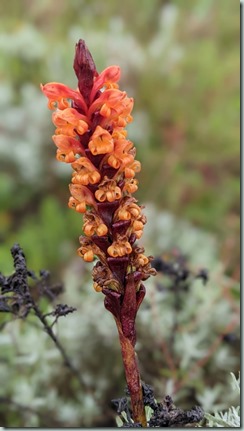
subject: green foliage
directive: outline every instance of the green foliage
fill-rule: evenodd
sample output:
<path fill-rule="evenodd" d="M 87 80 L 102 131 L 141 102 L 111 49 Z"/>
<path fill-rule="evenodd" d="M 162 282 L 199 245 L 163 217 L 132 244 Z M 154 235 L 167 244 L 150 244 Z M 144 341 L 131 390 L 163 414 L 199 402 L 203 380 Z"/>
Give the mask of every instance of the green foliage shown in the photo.
<path fill-rule="evenodd" d="M 240 428 L 240 406 L 235 407 L 231 406 L 226 412 L 217 412 L 213 415 L 206 413 L 205 415 L 206 421 L 207 419 L 206 426 L 209 427 L 217 427 L 232 428 L 236 427 Z M 235 376 L 232 372 L 231 375 L 233 382 L 234 389 L 238 396 L 239 394 L 240 396 L 240 374 L 238 380 L 237 380 Z"/>
<path fill-rule="evenodd" d="M 213 416 L 209 414 L 204 415 L 208 421 L 208 427 L 221 427 L 228 428 L 228 427 L 232 428 L 236 427 L 240 428 L 240 407 L 234 408 L 236 407 L 232 407 L 227 411 L 229 412 L 221 413 L 223 412 L 217 413 Z"/>
<path fill-rule="evenodd" d="M 18 233 L 14 230 L 7 237 L 4 244 L 0 245 L 0 258 L 2 267 L 4 271 L 10 272 L 12 264 L 8 251 L 14 242 L 20 242 L 28 258 L 28 265 L 36 271 L 43 268 L 54 268 L 58 262 L 65 266 L 70 259 L 75 254 L 75 250 L 78 246 L 78 239 L 81 229 L 81 218 L 74 212 L 67 209 L 65 205 L 61 204 L 56 198 L 49 196 L 42 201 L 36 214 L 29 215 L 28 218 L 24 218 Z"/>
<path fill-rule="evenodd" d="M 127 415 L 125 411 L 124 410 L 121 414 L 123 420 L 118 416 L 116 416 L 116 421 L 117 427 L 124 427 L 125 424 L 129 424 L 131 422 L 128 419 Z M 149 422 L 150 419 L 153 413 L 153 410 L 148 406 L 146 406 L 145 409 L 147 422 Z M 124 419 L 124 423 L 123 421 Z"/>

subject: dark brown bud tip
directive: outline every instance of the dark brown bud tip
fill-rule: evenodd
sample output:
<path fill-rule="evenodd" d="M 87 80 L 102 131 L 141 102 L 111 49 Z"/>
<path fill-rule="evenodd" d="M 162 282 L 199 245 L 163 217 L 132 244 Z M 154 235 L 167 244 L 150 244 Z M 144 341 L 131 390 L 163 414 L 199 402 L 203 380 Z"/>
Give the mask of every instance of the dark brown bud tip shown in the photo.
<path fill-rule="evenodd" d="M 75 72 L 78 79 L 78 85 L 80 92 L 84 98 L 87 104 L 89 103 L 89 98 L 90 94 L 93 84 L 93 78 L 98 75 L 94 61 L 91 54 L 86 45 L 84 40 L 80 39 L 76 46 L 75 56 L 74 61 L 73 67 Z"/>

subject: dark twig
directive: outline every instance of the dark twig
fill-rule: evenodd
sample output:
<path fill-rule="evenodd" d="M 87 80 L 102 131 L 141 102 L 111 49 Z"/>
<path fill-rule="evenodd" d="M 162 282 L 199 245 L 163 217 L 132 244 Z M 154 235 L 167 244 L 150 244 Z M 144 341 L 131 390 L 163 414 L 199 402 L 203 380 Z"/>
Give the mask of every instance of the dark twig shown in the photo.
<path fill-rule="evenodd" d="M 163 402 L 157 402 L 154 397 L 153 388 L 143 382 L 142 386 L 143 392 L 143 401 L 145 406 L 149 406 L 153 411 L 152 415 L 148 423 L 148 427 L 178 427 L 190 424 L 195 424 L 199 422 L 203 419 L 204 413 L 201 407 L 197 406 L 194 407 L 190 410 L 185 411 L 175 406 L 172 399 L 169 395 L 166 395 Z M 127 398 L 123 397 L 122 398 L 113 400 L 112 403 L 123 423 L 123 427 L 129 428 L 136 427 L 141 427 L 141 424 L 132 422 Z M 127 422 L 123 416 L 122 413 L 126 413 Z"/>
<path fill-rule="evenodd" d="M 49 274 L 46 270 L 41 272 L 41 280 L 33 272 L 27 269 L 25 256 L 22 249 L 17 243 L 12 247 L 11 251 L 13 258 L 15 271 L 13 275 L 6 277 L 0 273 L 0 311 L 10 312 L 19 318 L 26 318 L 32 310 L 42 324 L 45 331 L 54 342 L 64 361 L 64 365 L 69 369 L 79 382 L 81 387 L 87 390 L 86 385 L 81 376 L 78 369 L 73 364 L 61 343 L 54 333 L 52 328 L 59 318 L 75 311 L 76 309 L 65 304 L 57 304 L 55 308 L 51 313 L 43 314 L 37 303 L 31 295 L 28 280 L 28 276 L 37 282 L 39 288 L 41 286 L 41 294 L 47 294 L 52 301 L 54 298 L 54 294 L 51 289 L 45 287 L 45 281 L 49 279 Z M 49 314 L 55 317 L 53 324 L 49 325 L 46 318 Z"/>
<path fill-rule="evenodd" d="M 33 300 L 33 303 L 32 308 L 35 314 L 41 322 L 45 330 L 49 336 L 53 341 L 61 354 L 64 361 L 64 365 L 68 367 L 70 370 L 76 377 L 83 388 L 86 387 L 86 386 L 80 374 L 78 369 L 74 366 L 66 352 L 64 348 L 54 333 L 51 326 L 49 326 L 44 316 L 36 303 Z"/>
<path fill-rule="evenodd" d="M 189 290 L 195 279 L 201 279 L 204 286 L 208 281 L 208 271 L 202 268 L 197 273 L 193 273 L 188 267 L 187 256 L 183 255 L 178 249 L 173 249 L 172 252 L 166 254 L 160 257 L 156 257 L 152 262 L 152 266 L 160 273 L 167 277 L 169 283 L 168 287 L 159 285 L 158 290 L 167 290 L 172 293 L 173 301 L 172 314 L 173 312 L 173 323 L 169 340 L 168 345 L 171 346 L 170 351 L 170 356 L 175 357 L 174 350 L 176 336 L 179 329 L 179 313 L 183 307 L 185 295 Z M 168 362 L 171 370 L 174 368 Z"/>
<path fill-rule="evenodd" d="M 198 406 L 194 407 L 190 410 L 185 411 L 175 406 L 172 399 L 169 395 L 166 395 L 162 403 L 157 403 L 157 409 L 155 410 L 153 415 L 149 421 L 149 427 L 177 427 L 189 424 L 196 423 L 200 422 L 204 416 L 204 412 L 202 408 Z"/>

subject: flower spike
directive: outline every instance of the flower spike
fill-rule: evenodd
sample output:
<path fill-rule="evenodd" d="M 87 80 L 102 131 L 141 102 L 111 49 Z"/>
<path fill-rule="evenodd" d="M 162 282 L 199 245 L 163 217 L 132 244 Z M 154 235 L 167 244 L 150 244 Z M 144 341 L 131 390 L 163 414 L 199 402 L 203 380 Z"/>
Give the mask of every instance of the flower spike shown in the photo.
<path fill-rule="evenodd" d="M 42 91 L 49 101 L 48 106 L 53 110 L 52 119 L 56 129 L 53 140 L 57 148 L 57 160 L 70 163 L 73 170 L 71 183 L 69 187 L 71 196 L 67 205 L 83 215 L 83 234 L 80 238 L 79 256 L 87 262 L 97 261 L 93 269 L 94 288 L 96 292 L 102 292 L 105 296 L 104 306 L 113 314 L 118 329 L 127 382 L 130 393 L 134 421 L 146 426 L 141 384 L 134 348 L 136 340 L 135 321 L 138 309 L 145 295 L 145 288 L 142 282 L 155 273 L 150 264 L 152 258 L 145 256 L 143 249 L 136 244 L 137 239 L 141 238 L 146 220 L 141 207 L 133 196 L 138 188 L 138 181 L 135 177 L 141 168 L 140 162 L 135 160 L 136 150 L 132 142 L 127 139 L 126 125 L 132 121 L 133 99 L 119 89 L 120 68 L 112 65 L 99 74 L 92 57 L 84 41 L 80 40 L 76 45 L 74 64 L 74 70 L 78 79 L 78 89 L 74 90 L 63 84 L 52 82 L 41 86 Z"/>

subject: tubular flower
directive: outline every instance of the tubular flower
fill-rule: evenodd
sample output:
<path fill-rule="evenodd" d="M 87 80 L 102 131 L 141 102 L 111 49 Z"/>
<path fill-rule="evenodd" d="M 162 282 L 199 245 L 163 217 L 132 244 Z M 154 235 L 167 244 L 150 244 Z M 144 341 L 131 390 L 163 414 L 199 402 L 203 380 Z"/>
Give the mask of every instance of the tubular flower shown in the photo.
<path fill-rule="evenodd" d="M 129 141 L 123 138 L 119 138 L 115 140 L 114 150 L 112 154 L 108 156 L 107 162 L 108 164 L 116 169 L 122 169 L 129 164 L 134 162 L 134 155 L 133 146 L 132 142 Z"/>
<path fill-rule="evenodd" d="M 117 185 L 116 180 L 110 179 L 109 180 L 106 176 L 105 178 L 99 186 L 95 193 L 95 195 L 96 199 L 100 202 L 109 201 L 107 202 L 112 202 L 121 198 L 122 197 L 122 193 L 120 187 Z"/>
<path fill-rule="evenodd" d="M 101 177 L 100 173 L 99 172 L 94 166 L 90 160 L 86 157 L 81 157 L 78 159 L 73 163 L 72 162 L 72 167 L 75 171 L 72 176 L 72 183 L 77 184 L 85 185 L 86 186 L 90 184 L 95 184 L 99 182 Z"/>
<path fill-rule="evenodd" d="M 94 198 L 90 190 L 86 187 L 82 185 L 78 184 L 70 184 L 69 188 L 72 196 L 69 200 L 68 206 L 74 209 L 78 212 L 85 213 L 87 209 L 87 206 L 96 206 L 96 203 Z"/>
<path fill-rule="evenodd" d="M 57 146 L 57 150 L 56 157 L 58 161 L 61 161 L 67 163 L 71 163 L 75 161 L 76 159 L 76 154 L 82 155 L 84 150 L 83 149 L 80 143 L 74 138 L 65 135 L 59 134 L 61 135 L 55 135 L 53 136 L 53 140 L 56 146 Z"/>
<path fill-rule="evenodd" d="M 135 241 L 141 237 L 146 220 L 139 205 L 133 195 L 138 187 L 138 181 L 134 178 L 141 168 L 140 162 L 135 159 L 136 151 L 132 142 L 128 140 L 125 127 L 132 119 L 133 99 L 119 89 L 120 68 L 112 65 L 99 74 L 96 69 L 93 59 L 84 42 L 80 40 L 76 46 L 74 69 L 78 79 L 78 88 L 74 90 L 62 84 L 53 82 L 40 86 L 48 101 L 48 107 L 53 110 L 52 119 L 56 129 L 53 140 L 57 148 L 57 160 L 70 163 L 73 170 L 70 191 L 69 207 L 83 214 L 83 228 L 84 236 L 80 236 L 80 247 L 77 254 L 90 263 L 97 257 L 98 261 L 93 272 L 94 285 L 95 291 L 102 291 L 105 296 L 105 306 L 120 321 L 131 342 L 135 342 L 135 326 L 125 327 L 128 318 L 124 301 L 131 301 L 130 313 L 135 317 L 145 291 L 142 281 L 147 278 L 145 274 L 153 274 L 154 270 L 150 269 L 150 258 L 146 257 L 142 251 L 138 252 Z M 117 292 L 112 297 L 109 292 Z"/>
<path fill-rule="evenodd" d="M 104 154 L 113 152 L 114 148 L 114 142 L 112 137 L 108 131 L 104 129 L 100 126 L 97 126 L 89 142 L 88 146 L 90 150 L 93 155 Z"/>
<path fill-rule="evenodd" d="M 103 222 L 101 218 L 94 212 L 89 212 L 87 211 L 83 218 L 84 225 L 83 226 L 83 230 L 86 236 L 91 237 L 92 235 L 96 235 L 101 236 L 107 235 L 108 231 L 108 227 Z"/>
<path fill-rule="evenodd" d="M 126 179 L 124 182 L 123 192 L 127 192 L 128 194 L 132 194 L 136 192 L 138 189 L 138 180 L 134 179 Z"/>
<path fill-rule="evenodd" d="M 93 261 L 95 255 L 100 258 L 101 262 L 102 261 L 105 259 L 105 255 L 103 251 L 101 251 L 99 247 L 95 245 L 94 245 L 93 241 L 89 238 L 83 236 L 81 237 L 80 238 L 80 242 L 81 246 L 78 250 L 78 254 L 86 261 L 89 262 Z"/>
<path fill-rule="evenodd" d="M 70 101 L 72 99 L 81 110 L 86 110 L 86 105 L 83 96 L 77 91 L 73 90 L 61 83 L 52 82 L 44 85 L 45 86 L 41 85 L 41 89 L 48 99 L 49 100 L 48 105 L 49 109 L 54 109 L 56 108 L 61 109 L 65 109 L 71 106 Z"/>
<path fill-rule="evenodd" d="M 112 257 L 120 257 L 129 255 L 132 251 L 132 247 L 128 240 L 126 236 L 120 238 L 114 242 L 112 244 L 107 250 L 108 254 Z"/>
<path fill-rule="evenodd" d="M 88 129 L 88 125 L 86 121 L 84 121 L 86 118 L 73 108 L 68 108 L 61 110 L 57 109 L 52 116 L 53 123 L 57 126 L 55 133 L 58 135 L 63 134 L 69 136 L 76 136 L 77 132 L 81 135 L 85 133 Z"/>

